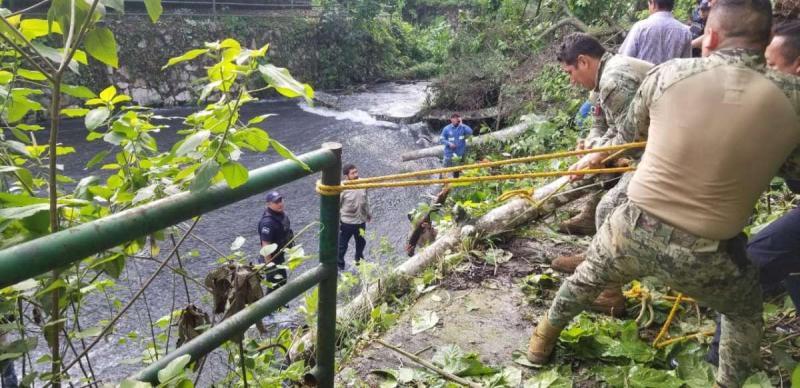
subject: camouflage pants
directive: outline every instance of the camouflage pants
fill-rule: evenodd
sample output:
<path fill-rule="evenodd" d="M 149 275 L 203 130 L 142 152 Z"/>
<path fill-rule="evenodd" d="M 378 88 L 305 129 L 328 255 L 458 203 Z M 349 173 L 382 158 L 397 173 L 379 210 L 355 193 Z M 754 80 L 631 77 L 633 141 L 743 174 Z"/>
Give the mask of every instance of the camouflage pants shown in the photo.
<path fill-rule="evenodd" d="M 623 174 L 614 187 L 613 187 L 604 194 L 597 206 L 595 213 L 595 219 L 596 229 L 599 231 L 606 220 L 611 214 L 613 210 L 623 204 L 627 201 L 627 189 L 630 181 L 634 174 L 632 171 Z"/>
<path fill-rule="evenodd" d="M 548 320 L 557 327 L 565 327 L 571 319 L 587 306 L 607 287 L 618 287 L 638 278 L 649 276 L 656 277 L 674 289 L 723 314 L 719 369 L 716 375 L 719 383 L 727 387 L 739 387 L 749 374 L 752 367 L 758 362 L 762 323 L 762 298 L 755 267 L 746 259 L 744 235 L 725 241 L 719 241 L 700 238 L 670 226 L 649 215 L 629 201 L 616 209 L 598 232 L 589 248 L 586 259 L 560 288 L 548 313 Z"/>

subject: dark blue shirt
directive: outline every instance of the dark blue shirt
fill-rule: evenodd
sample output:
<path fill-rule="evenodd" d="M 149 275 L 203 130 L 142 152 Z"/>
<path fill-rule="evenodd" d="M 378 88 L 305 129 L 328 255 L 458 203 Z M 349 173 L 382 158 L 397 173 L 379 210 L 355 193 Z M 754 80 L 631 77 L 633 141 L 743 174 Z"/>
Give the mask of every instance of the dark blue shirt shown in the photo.
<path fill-rule="evenodd" d="M 258 224 L 258 232 L 260 236 L 260 242 L 271 244 L 273 243 L 278 245 L 278 250 L 282 250 L 290 241 L 293 237 L 293 233 L 291 229 L 289 217 L 283 212 L 279 213 L 267 208 Z M 273 261 L 277 264 L 282 264 L 284 261 L 284 252 L 282 251 L 278 254 L 273 256 Z"/>

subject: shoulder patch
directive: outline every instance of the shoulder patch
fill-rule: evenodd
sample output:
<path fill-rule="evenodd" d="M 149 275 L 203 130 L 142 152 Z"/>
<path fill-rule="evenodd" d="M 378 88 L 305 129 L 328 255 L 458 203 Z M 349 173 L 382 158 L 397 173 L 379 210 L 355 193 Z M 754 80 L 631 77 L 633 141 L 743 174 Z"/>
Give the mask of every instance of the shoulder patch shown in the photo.
<path fill-rule="evenodd" d="M 266 226 L 265 226 L 261 228 L 261 233 L 265 234 L 269 234 L 270 232 L 270 228 Z"/>

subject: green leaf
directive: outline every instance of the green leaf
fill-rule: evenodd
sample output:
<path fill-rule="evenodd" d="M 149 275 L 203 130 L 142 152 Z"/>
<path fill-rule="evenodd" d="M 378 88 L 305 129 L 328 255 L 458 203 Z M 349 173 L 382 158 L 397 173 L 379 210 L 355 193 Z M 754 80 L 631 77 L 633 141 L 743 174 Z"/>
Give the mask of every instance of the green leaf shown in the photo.
<path fill-rule="evenodd" d="M 313 99 L 314 93 L 310 85 L 301 83 L 293 78 L 287 69 L 274 66 L 269 64 L 259 66 L 259 70 L 267 83 L 282 95 L 290 98 L 299 97 L 304 97 L 307 102 L 311 103 Z"/>
<path fill-rule="evenodd" d="M 5 85 L 9 83 L 13 78 L 14 77 L 12 73 L 7 71 L 2 70 L 4 71 L 0 71 L 0 85 Z"/>
<path fill-rule="evenodd" d="M 17 69 L 17 75 L 23 78 L 34 81 L 43 81 L 48 78 L 42 73 L 38 71 L 29 70 L 19 68 L 21 69 Z"/>
<path fill-rule="evenodd" d="M 113 32 L 109 29 L 105 27 L 97 27 L 87 32 L 85 40 L 85 47 L 88 54 L 103 63 L 116 68 L 118 67 L 117 44 Z"/>
<path fill-rule="evenodd" d="M 770 380 L 769 376 L 763 371 L 762 371 L 750 376 L 744 383 L 742 388 L 770 388 L 774 387 Z M 794 378 L 794 372 L 792 376 Z"/>
<path fill-rule="evenodd" d="M 163 70 L 175 64 L 194 59 L 199 56 L 204 54 L 208 52 L 208 49 L 194 49 L 187 52 L 180 56 L 171 58 L 168 60 L 167 64 L 162 67 L 162 71 Z"/>
<path fill-rule="evenodd" d="M 714 382 L 714 375 L 710 364 L 705 361 L 703 349 L 693 343 L 674 358 L 677 363 L 676 375 L 685 382 L 686 386 L 690 388 L 702 388 L 712 386 Z"/>
<path fill-rule="evenodd" d="M 86 116 L 88 112 L 89 114 L 89 109 L 81 108 L 65 108 L 61 110 L 61 114 L 66 116 L 70 118 L 81 117 Z"/>
<path fill-rule="evenodd" d="M 186 138 L 175 151 L 175 156 L 183 156 L 187 154 L 196 150 L 198 146 L 208 139 L 210 135 L 210 131 L 206 130 L 202 130 Z"/>
<path fill-rule="evenodd" d="M 89 328 L 88 328 L 84 330 L 77 332 L 74 333 L 74 338 L 79 339 L 83 339 L 88 338 L 95 337 L 99 336 L 102 332 L 104 328 L 97 326 Z"/>
<path fill-rule="evenodd" d="M 121 13 L 124 13 L 124 1 L 122 0 L 102 0 L 101 3 L 107 7 L 114 9 Z"/>
<path fill-rule="evenodd" d="M 88 161 L 86 166 L 87 168 L 91 168 L 93 167 L 100 162 L 104 160 L 106 156 L 110 153 L 110 150 L 102 150 L 94 156 Z"/>
<path fill-rule="evenodd" d="M 113 98 L 117 95 L 117 91 L 115 87 L 116 86 L 111 85 L 106 88 L 102 91 L 100 92 L 99 97 L 99 98 L 105 102 L 111 102 Z"/>
<path fill-rule="evenodd" d="M 268 150 L 270 143 L 270 137 L 265 131 L 259 128 L 251 127 L 240 131 L 236 135 L 236 139 L 242 139 L 244 143 L 256 151 L 265 152 Z"/>
<path fill-rule="evenodd" d="M 398 386 L 398 371 L 391 369 L 378 369 L 368 372 L 380 377 L 381 381 L 378 386 L 380 388 L 394 388 Z"/>
<path fill-rule="evenodd" d="M 573 385 L 571 373 L 567 367 L 560 371 L 559 368 L 555 368 L 545 371 L 540 372 L 531 378 L 525 381 L 524 388 L 571 388 Z"/>
<path fill-rule="evenodd" d="M 152 388 L 151 384 L 139 381 L 131 380 L 124 380 L 120 383 L 119 388 Z"/>
<path fill-rule="evenodd" d="M 796 387 L 800 387 L 800 363 L 798 363 L 793 372 L 791 376 L 791 382 L 792 386 Z"/>
<path fill-rule="evenodd" d="M 85 117 L 85 125 L 88 130 L 93 131 L 104 123 L 109 117 L 111 113 L 109 109 L 105 107 L 98 107 L 88 112 Z"/>
<path fill-rule="evenodd" d="M 277 115 L 275 114 L 264 114 L 255 117 L 249 120 L 247 124 L 248 126 L 259 123 L 263 122 L 266 118 Z"/>
<path fill-rule="evenodd" d="M 26 39 L 31 40 L 41 37 L 46 36 L 52 32 L 53 33 L 61 34 L 62 32 L 60 26 L 57 22 L 49 23 L 44 19 L 29 18 L 22 20 L 19 27 L 20 31 Z"/>
<path fill-rule="evenodd" d="M 4 208 L 0 209 L 0 219 L 22 219 L 33 216 L 40 212 L 49 211 L 49 204 L 43 203 L 44 204 L 39 204 L 17 207 Z"/>
<path fill-rule="evenodd" d="M 165 383 L 176 377 L 181 376 L 184 372 L 184 368 L 188 365 L 191 360 L 191 355 L 185 355 L 177 358 L 172 361 L 163 369 L 158 372 L 158 378 L 160 383 Z"/>
<path fill-rule="evenodd" d="M 244 166 L 237 162 L 229 161 L 222 166 L 222 172 L 225 179 L 230 188 L 235 188 L 243 184 L 248 181 L 249 171 Z"/>
<path fill-rule="evenodd" d="M 211 186 L 214 178 L 219 171 L 219 164 L 213 160 L 207 160 L 201 164 L 195 173 L 195 178 L 191 182 L 189 186 L 190 191 L 201 191 L 206 189 Z"/>
<path fill-rule="evenodd" d="M 50 60 L 56 63 L 61 63 L 64 57 L 61 52 L 53 48 L 44 45 L 37 42 L 32 43 L 32 45 L 41 55 Z M 79 66 L 75 56 L 68 65 L 68 66 L 71 71 L 77 74 L 79 73 Z"/>
<path fill-rule="evenodd" d="M 40 125 L 34 124 L 29 124 L 19 123 L 21 124 L 17 124 L 16 128 L 25 131 L 39 131 L 45 128 Z"/>
<path fill-rule="evenodd" d="M 264 246 L 260 249 L 260 252 L 259 252 L 262 257 L 265 257 L 270 255 L 275 252 L 278 248 L 277 244 L 272 243 Z"/>
<path fill-rule="evenodd" d="M 147 12 L 152 22 L 156 23 L 160 17 L 163 11 L 162 5 L 161 4 L 161 0 L 144 0 Z"/>
<path fill-rule="evenodd" d="M 61 90 L 63 93 L 77 98 L 87 99 L 96 97 L 96 94 L 88 88 L 83 86 L 67 85 L 62 85 Z"/>
<path fill-rule="evenodd" d="M 411 331 L 412 335 L 415 335 L 432 328 L 439 322 L 439 318 L 437 314 L 433 311 L 424 310 L 413 316 L 411 323 L 412 327 Z"/>
<path fill-rule="evenodd" d="M 273 139 L 270 139 L 270 143 L 277 153 L 286 159 L 294 161 L 301 165 L 304 169 L 310 171 L 310 167 L 305 163 L 297 158 L 295 154 L 293 153 L 279 142 Z"/>

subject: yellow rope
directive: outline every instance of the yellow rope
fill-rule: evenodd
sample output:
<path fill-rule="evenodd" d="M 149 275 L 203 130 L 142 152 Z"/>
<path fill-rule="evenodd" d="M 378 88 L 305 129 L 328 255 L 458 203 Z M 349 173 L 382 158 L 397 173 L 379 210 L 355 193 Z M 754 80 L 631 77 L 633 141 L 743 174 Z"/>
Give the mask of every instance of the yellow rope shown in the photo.
<path fill-rule="evenodd" d="M 667 333 L 670 325 L 676 314 L 682 298 L 684 294 L 679 294 L 676 298 L 672 308 L 665 322 L 653 343 L 653 347 L 659 347 L 660 341 Z"/>
<path fill-rule="evenodd" d="M 655 348 L 662 348 L 674 343 L 679 342 L 686 340 L 693 339 L 698 339 L 707 336 L 714 336 L 713 330 L 708 332 L 703 332 L 692 334 L 682 336 L 660 342 L 660 343 L 654 345 Z"/>
<path fill-rule="evenodd" d="M 362 183 L 357 180 L 351 184 L 335 186 L 323 184 L 317 180 L 316 191 L 322 195 L 337 195 L 341 192 L 347 190 L 402 187 L 455 183 L 468 183 L 494 181 L 523 179 L 547 177 L 555 177 L 577 175 L 620 173 L 634 171 L 634 167 L 621 167 L 617 168 L 610 168 L 590 169 L 571 171 L 556 171 L 514 174 L 507 174 L 483 176 L 434 179 L 412 180 L 396 182 Z"/>
<path fill-rule="evenodd" d="M 367 178 L 342 182 L 345 186 L 388 181 L 421 176 L 447 173 L 466 170 L 487 168 L 511 164 L 525 163 L 535 161 L 554 159 L 587 154 L 601 152 L 609 152 L 620 151 L 606 158 L 604 162 L 618 156 L 620 152 L 625 150 L 645 147 L 646 142 L 636 142 L 621 145 L 602 147 L 580 150 L 559 152 L 526 157 L 507 159 L 499 161 L 477 163 L 465 165 L 425 170 Z"/>
<path fill-rule="evenodd" d="M 534 194 L 534 188 L 528 189 L 520 189 L 508 191 L 501 194 L 497 199 L 499 202 L 503 202 L 512 198 L 519 197 L 526 199 L 531 199 Z"/>

